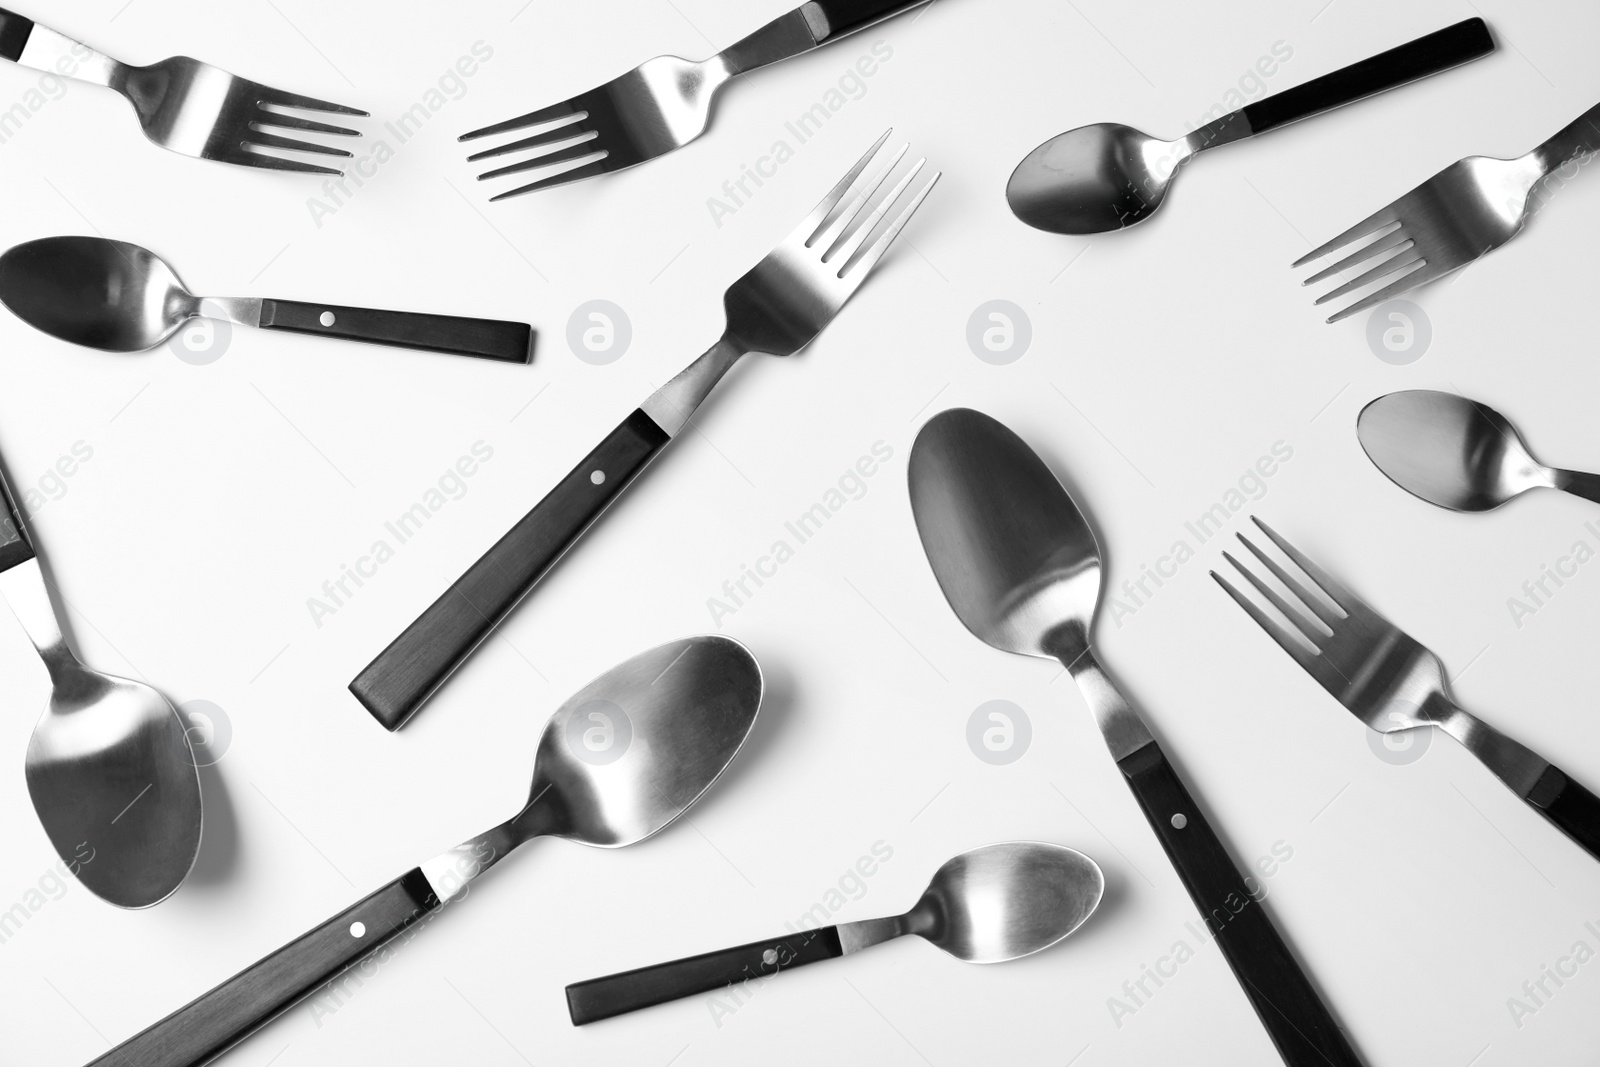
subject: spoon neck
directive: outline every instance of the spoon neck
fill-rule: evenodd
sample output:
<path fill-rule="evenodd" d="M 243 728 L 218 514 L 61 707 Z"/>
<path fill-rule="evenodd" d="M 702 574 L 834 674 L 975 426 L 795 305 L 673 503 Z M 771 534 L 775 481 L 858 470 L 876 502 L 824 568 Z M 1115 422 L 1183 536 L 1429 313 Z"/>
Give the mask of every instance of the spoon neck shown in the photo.
<path fill-rule="evenodd" d="M 836 927 L 843 953 L 850 954 L 907 934 L 922 932 L 912 928 L 911 913 L 904 915 L 870 919 L 840 924 Z"/>
<path fill-rule="evenodd" d="M 1188 134 L 1185 139 L 1193 153 L 1247 138 L 1256 133 L 1243 109 L 1222 116 Z"/>
<path fill-rule="evenodd" d="M 37 557 L 31 558 L 0 574 L 0 594 L 11 608 L 40 655 L 49 671 L 53 685 L 59 688 L 83 673 L 83 668 L 68 646 Z"/>
<path fill-rule="evenodd" d="M 1552 483 L 1555 487 L 1596 503 L 1600 503 L 1600 475 L 1583 472 L 1558 469 L 1550 471 L 1552 478 Z"/>
<path fill-rule="evenodd" d="M 1155 740 L 1141 718 L 1094 655 L 1085 637 L 1080 648 L 1068 642 L 1062 646 L 1070 655 L 1056 649 L 1051 650 L 1067 669 L 1093 713 L 1114 759 L 1120 761 Z"/>

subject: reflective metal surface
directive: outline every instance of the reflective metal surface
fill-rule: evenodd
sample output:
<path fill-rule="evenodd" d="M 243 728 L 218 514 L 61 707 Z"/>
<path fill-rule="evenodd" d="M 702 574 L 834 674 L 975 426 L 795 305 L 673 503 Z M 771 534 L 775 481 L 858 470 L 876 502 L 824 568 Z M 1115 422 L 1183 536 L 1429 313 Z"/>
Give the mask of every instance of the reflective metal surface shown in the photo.
<path fill-rule="evenodd" d="M 283 150 L 349 158 L 349 151 L 282 135 L 274 130 L 341 136 L 360 136 L 357 131 L 283 113 L 282 107 L 365 117 L 364 111 L 279 90 L 232 75 L 223 70 L 188 57 L 172 57 L 144 67 L 123 64 L 35 22 L 17 63 L 54 74 L 71 69 L 74 78 L 111 88 L 130 101 L 147 138 L 158 145 L 189 156 L 260 168 L 337 175 L 342 171 L 274 153 Z"/>
<path fill-rule="evenodd" d="M 1064 846 L 1035 842 L 1006 842 L 979 847 L 952 858 L 940 867 L 916 905 L 906 913 L 889 918 L 839 924 L 840 945 L 847 954 L 907 933 L 918 935 L 957 958 L 973 963 L 996 963 L 1018 958 L 1049 948 L 1078 929 L 1096 909 L 1103 896 L 1105 878 L 1092 859 Z"/>
<path fill-rule="evenodd" d="M 1519 796 L 1526 797 L 1550 763 L 1458 707 L 1450 697 L 1447 677 L 1437 656 L 1364 603 L 1264 523 L 1251 516 L 1256 525 L 1339 609 L 1330 609 L 1283 566 L 1240 533 L 1238 538 L 1299 604 L 1292 604 L 1228 552 L 1223 556 L 1296 630 L 1287 630 L 1214 570 L 1211 575 L 1266 632 L 1332 695 L 1373 730 L 1388 734 L 1436 724 L 1462 743 Z"/>
<path fill-rule="evenodd" d="M 950 409 L 931 418 L 920 431 L 912 449 L 908 475 L 913 515 L 930 565 L 952 609 L 971 632 L 990 645 L 1006 651 L 1059 660 L 1070 670 L 1094 712 L 1113 754 L 1118 760 L 1152 740 L 1149 732 L 1091 653 L 1091 630 L 1100 592 L 1101 568 L 1098 544 L 1081 511 L 1048 467 L 1019 437 L 998 421 L 970 409 Z"/>
<path fill-rule="evenodd" d="M 86 887 L 112 904 L 137 909 L 156 904 L 174 892 L 190 872 L 198 853 L 202 826 L 201 792 L 197 768 L 184 722 L 167 699 L 148 685 L 94 671 L 81 664 L 67 647 L 36 558 L 0 572 L 0 592 L 36 646 L 51 676 L 52 693 L 31 737 L 25 760 L 26 781 L 36 812 L 58 854 Z"/>
<path fill-rule="evenodd" d="M 260 299 L 200 298 L 188 293 L 170 266 L 143 247 L 92 236 L 58 236 L 21 243 L 0 255 L 0 302 L 33 327 L 71 343 L 116 352 L 141 351 L 161 344 L 188 320 L 201 315 L 251 326 L 260 324 Z"/>
<path fill-rule="evenodd" d="M 1545 467 L 1533 457 L 1514 426 L 1496 410 L 1456 394 L 1441 391 L 1415 390 L 1388 394 L 1369 403 L 1358 416 L 1358 436 L 1369 458 L 1384 474 L 1402 488 L 1428 502 L 1457 511 L 1484 511 L 1493 509 L 1533 488 L 1560 488 L 1599 502 L 1600 479 L 1594 475 Z"/>
<path fill-rule="evenodd" d="M 481 181 L 536 170 L 547 172 L 535 181 L 498 194 L 490 200 L 499 200 L 630 167 L 684 146 L 706 131 L 716 94 L 732 77 L 804 52 L 840 37 L 818 4 L 808 3 L 776 19 L 708 60 L 693 61 L 674 56 L 659 56 L 594 89 L 557 104 L 462 135 L 461 142 L 537 126 L 552 128 L 469 156 L 469 163 L 521 152 L 532 153 L 527 159 L 480 174 Z M 878 16 L 879 20 L 921 5 L 929 0 L 906 0 Z"/>
<path fill-rule="evenodd" d="M 730 638 L 707 634 L 671 642 L 637 655 L 600 676 L 562 704 L 547 723 L 538 747 L 529 802 L 514 818 L 422 864 L 422 869 L 442 903 L 459 895 L 471 881 L 517 847 L 537 836 L 554 836 L 609 849 L 644 840 L 672 822 L 710 787 L 742 747 L 759 711 L 763 687 L 760 668 L 748 649 Z"/>
<path fill-rule="evenodd" d="M 1567 164 L 1600 150 L 1600 108 L 1599 104 L 1530 152 L 1513 160 L 1476 156 L 1459 160 L 1403 196 L 1293 263 L 1296 268 L 1334 252 L 1355 249 L 1303 282 L 1308 286 L 1348 271 L 1362 270 L 1357 276 L 1315 300 L 1318 306 L 1375 284 L 1381 287 L 1330 316 L 1326 322 L 1334 323 L 1447 274 L 1500 247 L 1517 234 L 1540 205 L 1534 194 L 1544 179 Z"/>

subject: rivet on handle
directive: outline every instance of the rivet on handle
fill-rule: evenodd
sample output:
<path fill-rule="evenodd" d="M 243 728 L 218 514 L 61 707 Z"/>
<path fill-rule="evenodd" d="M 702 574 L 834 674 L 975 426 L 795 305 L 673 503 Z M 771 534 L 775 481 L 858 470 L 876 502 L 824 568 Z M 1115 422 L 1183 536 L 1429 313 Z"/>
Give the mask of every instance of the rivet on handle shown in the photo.
<path fill-rule="evenodd" d="M 1176 813 L 1171 818 L 1171 825 L 1175 828 L 1180 830 L 1186 827 L 1188 821 L 1186 815 L 1182 813 Z"/>
<path fill-rule="evenodd" d="M 335 315 L 329 311 L 325 311 L 320 314 L 318 321 L 323 327 L 332 327 L 336 321 Z"/>
<path fill-rule="evenodd" d="M 360 921 L 355 921 L 350 926 L 349 931 L 352 937 L 358 939 L 363 937 L 366 931 L 365 925 Z"/>
<path fill-rule="evenodd" d="M 770 966 L 776 964 L 779 955 L 775 949 L 766 949 L 762 955 L 762 961 L 764 965 Z"/>
<path fill-rule="evenodd" d="M 600 485 L 604 483 L 606 476 L 604 470 L 596 470 L 591 473 L 590 478 L 591 482 L 595 485 Z"/>

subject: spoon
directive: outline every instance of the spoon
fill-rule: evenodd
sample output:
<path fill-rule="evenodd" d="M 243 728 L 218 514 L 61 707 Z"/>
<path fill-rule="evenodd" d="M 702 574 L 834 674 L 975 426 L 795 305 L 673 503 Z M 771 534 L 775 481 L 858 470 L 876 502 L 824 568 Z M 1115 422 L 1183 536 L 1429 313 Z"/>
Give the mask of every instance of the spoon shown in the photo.
<path fill-rule="evenodd" d="M 9 487 L 0 474 L 0 492 L 8 509 L 0 538 L 0 592 L 31 639 L 49 671 L 52 688 L 44 713 L 36 724 L 25 756 L 25 777 L 35 811 L 59 857 L 90 891 L 118 907 L 144 908 L 164 900 L 185 880 L 197 857 L 202 829 L 201 788 L 186 725 L 168 700 L 149 685 L 94 671 L 81 664 L 65 642 L 29 532 Z"/>
<path fill-rule="evenodd" d="M 581 1025 L 676 999 L 771 975 L 805 964 L 851 954 L 896 937 L 916 934 L 958 959 L 975 963 L 996 963 L 1023 957 L 1054 945 L 1078 929 L 1099 904 L 1105 887 L 1102 872 L 1090 858 L 1063 846 L 1034 842 L 1009 842 L 984 846 L 957 855 L 941 866 L 914 907 L 901 915 L 824 927 L 573 984 L 565 988 L 573 1025 Z"/>
<path fill-rule="evenodd" d="M 1543 466 L 1531 454 L 1516 429 L 1502 414 L 1482 404 L 1449 392 L 1416 390 L 1391 393 L 1369 403 L 1358 416 L 1358 437 L 1369 458 L 1388 478 L 1410 493 L 1437 506 L 1463 512 L 1489 511 L 1533 488 L 1558 488 L 1600 503 L 1600 476 Z"/>
<path fill-rule="evenodd" d="M 1039 457 L 1007 427 L 980 412 L 953 408 L 930 419 L 917 435 L 908 464 L 911 505 L 918 532 L 934 574 L 955 614 L 976 637 L 1003 651 L 1058 660 L 1073 677 L 1094 714 L 1114 759 L 1286 1064 L 1344 1067 L 1360 1063 L 1273 925 L 1249 879 L 1243 878 L 1202 812 L 1137 713 L 1098 662 L 1092 650 L 1092 630 L 1101 588 L 1100 551 L 1093 532 L 1075 502 Z"/>
<path fill-rule="evenodd" d="M 1027 224 L 1049 232 L 1084 235 L 1116 230 L 1145 220 L 1160 207 L 1178 168 L 1201 151 L 1240 140 L 1442 71 L 1493 52 L 1494 43 L 1482 18 L 1472 18 L 1231 112 L 1173 141 L 1164 141 L 1122 124 L 1103 123 L 1072 129 L 1045 142 L 1025 157 L 1008 182 L 1007 199 L 1015 215 Z M 1276 67 L 1277 60 L 1264 56 L 1261 62 Z"/>
<path fill-rule="evenodd" d="M 429 860 L 95 1060 L 91 1067 L 192 1067 L 206 1062 L 416 923 L 430 921 L 443 906 L 464 896 L 470 883 L 520 845 L 542 835 L 613 849 L 647 839 L 677 818 L 709 788 L 740 750 L 755 720 L 762 694 L 761 670 L 747 648 L 732 639 L 713 635 L 686 638 L 648 650 L 611 669 L 568 699 L 547 722 L 538 746 L 529 801 L 512 819 Z"/>
<path fill-rule="evenodd" d="M 199 298 L 187 291 L 170 265 L 140 246 L 98 237 L 62 235 L 19 244 L 0 255 L 0 302 L 34 328 L 68 342 L 113 352 L 141 352 L 163 343 L 189 320 L 198 317 L 225 320 L 239 325 L 336 336 L 346 339 L 524 364 L 532 358 L 532 327 L 522 323 L 254 298 Z"/>

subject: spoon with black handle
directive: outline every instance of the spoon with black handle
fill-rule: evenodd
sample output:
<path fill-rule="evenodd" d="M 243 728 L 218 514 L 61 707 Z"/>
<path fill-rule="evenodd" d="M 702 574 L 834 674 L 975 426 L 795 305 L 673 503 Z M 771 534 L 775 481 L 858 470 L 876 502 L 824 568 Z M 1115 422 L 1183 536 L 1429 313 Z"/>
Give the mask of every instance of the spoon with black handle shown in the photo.
<path fill-rule="evenodd" d="M 713 784 L 739 751 L 752 728 L 761 701 L 762 677 L 754 657 L 736 640 L 712 635 L 686 638 L 644 652 L 609 670 L 563 703 L 547 723 L 539 743 L 529 801 L 513 818 L 431 859 L 97 1059 L 90 1067 L 194 1067 L 210 1060 L 389 941 L 464 896 L 471 882 L 523 843 L 545 835 L 615 849 L 646 839 L 672 822 Z M 527 906 L 548 907 L 542 897 Z"/>
<path fill-rule="evenodd" d="M 193 317 L 220 319 L 241 325 L 331 337 L 513 363 L 530 363 L 535 335 L 528 324 L 507 321 L 360 308 L 265 298 L 200 298 L 187 291 L 172 268 L 149 250 L 130 243 L 89 236 L 58 236 L 25 242 L 0 255 L 0 302 L 34 328 L 70 343 L 120 353 L 143 351 L 162 344 Z"/>

